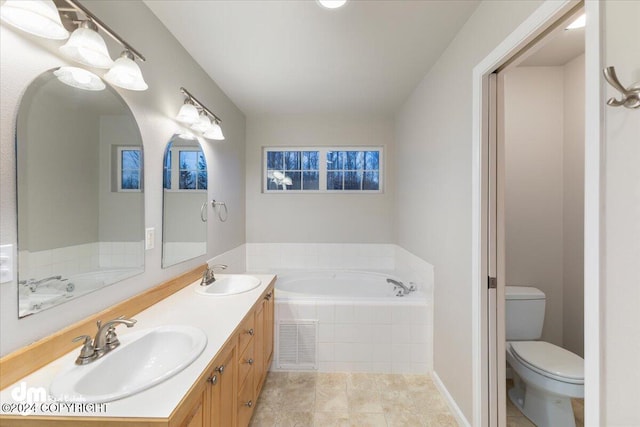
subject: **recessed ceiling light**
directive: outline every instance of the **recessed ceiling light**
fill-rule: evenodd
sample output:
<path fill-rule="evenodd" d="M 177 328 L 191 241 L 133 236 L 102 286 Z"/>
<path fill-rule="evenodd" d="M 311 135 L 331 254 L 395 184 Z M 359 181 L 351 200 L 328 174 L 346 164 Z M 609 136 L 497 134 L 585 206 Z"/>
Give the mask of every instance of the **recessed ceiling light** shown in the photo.
<path fill-rule="evenodd" d="M 320 5 L 326 8 L 331 9 L 335 9 L 343 6 L 346 4 L 347 0 L 317 0 Z"/>
<path fill-rule="evenodd" d="M 586 23 L 586 14 L 583 14 L 580 16 L 568 26 L 564 29 L 569 30 L 577 29 L 585 27 Z"/>

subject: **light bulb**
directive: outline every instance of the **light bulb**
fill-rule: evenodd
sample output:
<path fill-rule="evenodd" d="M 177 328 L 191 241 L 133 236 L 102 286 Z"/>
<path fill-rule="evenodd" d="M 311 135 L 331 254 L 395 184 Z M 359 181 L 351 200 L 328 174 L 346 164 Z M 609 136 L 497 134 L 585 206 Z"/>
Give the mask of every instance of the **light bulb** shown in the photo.
<path fill-rule="evenodd" d="M 142 73 L 138 65 L 135 63 L 133 54 L 126 49 L 114 63 L 113 67 L 105 74 L 104 78 L 110 83 L 114 85 L 125 89 L 137 91 L 143 91 L 148 89 L 148 86 L 144 80 Z"/>
<path fill-rule="evenodd" d="M 87 66 L 106 69 L 111 67 L 114 63 L 110 56 L 104 40 L 97 32 L 97 27 L 92 21 L 83 21 L 80 25 L 71 35 L 67 43 L 59 48 L 62 53 L 73 60 Z"/>
<path fill-rule="evenodd" d="M 209 129 L 203 134 L 204 138 L 210 139 L 213 140 L 224 140 L 225 138 L 222 132 L 222 130 L 219 124 L 217 123 L 213 123 Z"/>
<path fill-rule="evenodd" d="M 212 127 L 212 123 L 208 116 L 205 114 L 201 114 L 199 117 L 198 121 L 191 126 L 191 130 L 192 129 L 198 132 L 206 132 L 208 129 Z"/>
<path fill-rule="evenodd" d="M 182 123 L 189 125 L 196 123 L 199 119 L 199 113 L 196 107 L 190 103 L 186 103 L 182 105 L 177 116 L 176 115 L 176 120 Z"/>
<path fill-rule="evenodd" d="M 326 8 L 331 9 L 336 9 L 345 5 L 347 1 L 348 0 L 317 0 L 320 5 Z"/>

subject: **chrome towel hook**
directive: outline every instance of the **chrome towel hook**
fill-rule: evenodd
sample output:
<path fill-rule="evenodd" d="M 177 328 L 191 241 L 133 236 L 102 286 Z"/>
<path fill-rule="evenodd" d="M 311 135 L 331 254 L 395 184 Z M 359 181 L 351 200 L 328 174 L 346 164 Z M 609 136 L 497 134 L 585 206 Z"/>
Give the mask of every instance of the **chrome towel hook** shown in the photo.
<path fill-rule="evenodd" d="M 630 109 L 636 109 L 640 107 L 640 84 L 636 83 L 628 89 L 621 84 L 616 74 L 615 69 L 612 65 L 603 70 L 604 76 L 608 83 L 622 94 L 621 100 L 619 100 L 613 97 L 607 101 L 607 105 L 614 106 L 614 107 L 623 106 Z"/>
<path fill-rule="evenodd" d="M 219 220 L 224 223 L 228 218 L 228 210 L 227 206 L 225 202 L 217 201 L 214 198 L 211 202 L 212 207 L 217 211 Z M 222 214 L 222 210 L 223 209 L 219 208 L 220 207 L 224 208 L 224 215 Z"/>

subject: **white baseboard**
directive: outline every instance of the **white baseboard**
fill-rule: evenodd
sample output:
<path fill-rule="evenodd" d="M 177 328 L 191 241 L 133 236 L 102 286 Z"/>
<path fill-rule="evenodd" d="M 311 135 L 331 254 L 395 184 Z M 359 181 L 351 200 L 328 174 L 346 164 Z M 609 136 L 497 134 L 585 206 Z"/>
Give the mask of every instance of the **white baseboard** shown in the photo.
<path fill-rule="evenodd" d="M 460 426 L 471 427 L 471 425 L 464 415 L 438 375 L 436 371 L 432 371 L 431 374 L 432 377 L 436 386 L 445 399 L 453 415 Z"/>

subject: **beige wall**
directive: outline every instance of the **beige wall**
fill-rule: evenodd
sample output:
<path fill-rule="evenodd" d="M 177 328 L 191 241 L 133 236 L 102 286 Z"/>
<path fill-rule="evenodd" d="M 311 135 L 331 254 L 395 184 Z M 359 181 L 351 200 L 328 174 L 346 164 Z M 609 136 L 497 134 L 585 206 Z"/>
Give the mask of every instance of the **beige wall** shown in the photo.
<path fill-rule="evenodd" d="M 392 168 L 394 163 L 393 120 L 389 117 L 322 117 L 314 116 L 298 116 L 247 118 L 247 241 L 254 243 L 393 243 L 393 209 L 392 204 L 394 190 Z M 262 194 L 262 147 L 267 146 L 384 146 L 384 192 L 380 194 Z"/>
<path fill-rule="evenodd" d="M 602 372 L 603 400 L 600 408 L 604 415 L 604 426 L 640 426 L 638 387 L 640 383 L 640 369 L 637 364 L 640 359 L 640 148 L 640 110 L 607 107 L 603 105 L 606 123 L 606 137 L 603 148 L 605 170 L 603 179 L 604 215 L 604 248 L 603 278 L 601 282 L 600 303 L 602 312 L 603 350 Z M 640 15 L 640 1 L 606 1 L 605 6 L 605 63 L 616 67 L 617 73 L 622 83 L 629 86 L 634 82 L 640 82 L 640 27 L 637 20 Z M 619 93 L 607 85 L 606 90 L 607 97 L 619 97 Z"/>
<path fill-rule="evenodd" d="M 16 281 L 0 284 L 0 354 L 4 355 L 124 299 L 203 263 L 209 258 L 245 243 L 245 140 L 245 119 L 243 114 L 203 71 L 141 1 L 111 1 L 106 2 L 86 2 L 88 8 L 146 56 L 147 62 L 140 65 L 150 89 L 144 92 L 118 90 L 130 107 L 139 124 L 145 152 L 145 223 L 156 230 L 155 248 L 146 252 L 144 274 L 31 316 L 18 320 Z M 172 120 L 184 99 L 178 89 L 183 85 L 222 118 L 226 142 L 203 142 L 209 168 L 209 195 L 229 205 L 229 220 L 224 223 L 213 221 L 208 222 L 208 254 L 167 269 L 161 269 L 162 205 L 162 163 L 165 146 L 175 132 L 177 124 Z M 49 41 L 30 36 L 0 24 L 0 74 L 1 78 L 0 149 L 0 244 L 16 244 L 16 225 L 14 127 L 21 96 L 31 81 L 44 71 L 68 63 L 58 53 L 59 42 Z M 106 37 L 113 58 L 122 50 Z"/>
<path fill-rule="evenodd" d="M 398 113 L 396 123 L 396 160 L 395 179 L 397 183 L 394 217 L 399 245 L 433 265 L 435 277 L 434 300 L 434 369 L 468 420 L 472 417 L 472 344 L 471 231 L 472 69 L 540 5 L 541 1 L 484 1 L 477 9 Z"/>
<path fill-rule="evenodd" d="M 506 285 L 531 286 L 541 289 L 546 294 L 546 308 L 542 339 L 560 346 L 563 342 L 562 314 L 563 300 L 563 103 L 564 94 L 563 85 L 564 76 L 562 67 L 519 67 L 505 73 L 504 86 L 505 204 Z"/>
<path fill-rule="evenodd" d="M 562 310 L 563 320 L 563 347 L 583 357 L 584 353 L 584 169 L 585 143 L 585 56 L 581 55 L 563 66 L 564 81 L 564 106 L 563 117 L 564 121 L 563 156 L 563 304 Z"/>
<path fill-rule="evenodd" d="M 509 285 L 537 287 L 546 293 L 547 301 L 542 339 L 568 349 L 582 356 L 584 352 L 584 284 L 583 280 L 584 238 L 584 54 L 562 66 L 540 67 L 519 67 L 505 73 L 505 145 L 506 279 Z"/>

